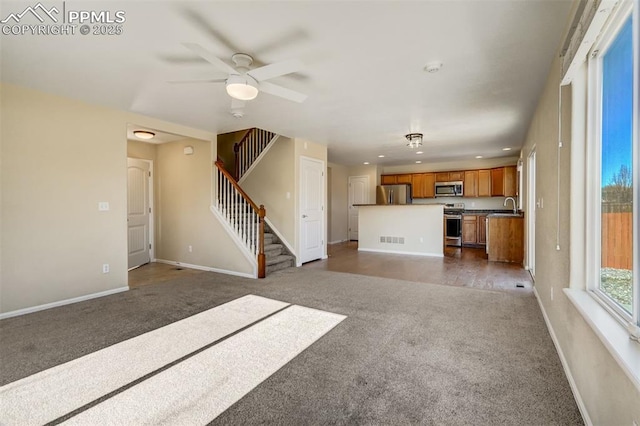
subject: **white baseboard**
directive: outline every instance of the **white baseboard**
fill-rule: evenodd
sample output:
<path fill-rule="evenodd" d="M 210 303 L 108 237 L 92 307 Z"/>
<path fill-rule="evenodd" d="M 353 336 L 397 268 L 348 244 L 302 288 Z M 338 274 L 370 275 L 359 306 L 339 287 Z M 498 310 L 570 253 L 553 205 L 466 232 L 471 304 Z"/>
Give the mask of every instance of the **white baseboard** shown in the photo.
<path fill-rule="evenodd" d="M 227 270 L 216 268 L 204 266 L 191 264 L 186 263 L 162 259 L 155 259 L 156 262 L 166 264 L 183 267 L 185 268 L 218 273 L 248 278 L 256 279 L 257 277 L 251 274 L 234 271 Z"/>
<path fill-rule="evenodd" d="M 96 293 L 59 301 L 31 307 L 21 309 L 0 314 L 0 319 L 3 319 L 18 316 L 35 312 L 65 305 L 101 297 L 129 290 L 128 286 L 118 288 Z"/>
<path fill-rule="evenodd" d="M 339 240 L 328 242 L 329 245 L 337 244 L 349 241 L 348 239 L 342 239 L 344 240 Z"/>
<path fill-rule="evenodd" d="M 584 421 L 587 426 L 594 426 L 588 414 L 586 407 L 569 368 L 568 363 L 561 348 L 544 307 L 541 301 L 536 288 L 534 287 L 533 291 L 537 300 L 548 330 L 560 359 L 564 371 L 567 378 L 575 400 Z"/>
<path fill-rule="evenodd" d="M 376 249 L 362 248 L 358 248 L 358 251 L 373 252 L 381 253 L 398 254 L 402 254 L 419 256 L 428 257 L 444 257 L 444 254 L 434 253 L 420 253 L 403 251 L 389 250 Z"/>

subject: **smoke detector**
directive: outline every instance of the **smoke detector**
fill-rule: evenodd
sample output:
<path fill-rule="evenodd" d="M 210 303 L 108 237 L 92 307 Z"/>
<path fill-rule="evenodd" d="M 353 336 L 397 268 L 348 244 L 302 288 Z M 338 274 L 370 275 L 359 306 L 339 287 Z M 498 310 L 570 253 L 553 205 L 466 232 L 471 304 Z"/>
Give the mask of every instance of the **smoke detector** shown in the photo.
<path fill-rule="evenodd" d="M 436 61 L 428 63 L 424 68 L 424 72 L 425 71 L 429 73 L 435 73 L 439 71 L 442 67 L 444 63 L 437 61 Z"/>

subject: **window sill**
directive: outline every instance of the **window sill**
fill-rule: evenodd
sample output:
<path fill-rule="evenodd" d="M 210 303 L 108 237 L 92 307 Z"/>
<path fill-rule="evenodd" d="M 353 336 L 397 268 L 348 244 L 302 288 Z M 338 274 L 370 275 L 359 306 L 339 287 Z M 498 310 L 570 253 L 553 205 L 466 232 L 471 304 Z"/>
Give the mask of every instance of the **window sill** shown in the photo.
<path fill-rule="evenodd" d="M 564 291 L 567 296 L 594 331 L 618 363 L 637 389 L 640 390 L 640 343 L 630 339 L 627 331 L 623 325 L 618 321 L 586 291 L 575 289 L 565 288 Z"/>

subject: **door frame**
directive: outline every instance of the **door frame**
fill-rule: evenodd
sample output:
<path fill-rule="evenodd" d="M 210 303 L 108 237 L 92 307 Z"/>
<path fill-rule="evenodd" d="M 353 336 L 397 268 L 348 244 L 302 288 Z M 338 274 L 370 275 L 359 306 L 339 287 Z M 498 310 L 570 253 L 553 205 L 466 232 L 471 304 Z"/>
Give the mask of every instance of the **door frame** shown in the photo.
<path fill-rule="evenodd" d="M 536 214 L 537 202 L 536 181 L 537 165 L 536 166 L 537 159 L 536 148 L 535 144 L 527 158 L 527 209 L 525 217 L 526 217 L 527 235 L 527 245 L 526 268 L 530 273 L 534 282 L 535 282 L 535 256 L 536 240 L 535 236 L 536 228 Z"/>
<path fill-rule="evenodd" d="M 148 181 L 148 204 L 151 211 L 149 215 L 149 243 L 151 247 L 149 251 L 150 262 L 156 262 L 155 251 L 155 217 L 154 194 L 154 187 L 155 189 L 154 180 L 155 176 L 154 171 L 154 164 L 153 160 L 131 157 L 127 156 L 127 160 L 132 159 L 145 162 L 149 164 L 150 175 Z M 127 177 L 127 192 L 128 190 L 128 175 Z M 127 269 L 129 271 L 138 267 Z M 127 207 L 126 215 L 128 216 L 128 209 Z M 128 227 L 126 227 L 126 232 L 128 232 Z"/>
<path fill-rule="evenodd" d="M 322 227 L 321 231 L 322 239 L 322 254 L 321 259 L 327 259 L 327 215 L 328 213 L 326 208 L 327 182 L 327 169 L 326 162 L 320 159 L 301 155 L 299 158 L 298 177 L 297 181 L 299 182 L 298 187 L 297 205 L 296 212 L 296 226 L 298 254 L 296 257 L 296 266 L 302 266 L 301 256 L 302 244 L 302 221 L 300 215 L 302 200 L 302 185 L 301 187 L 303 169 L 302 165 L 303 159 L 321 164 L 323 172 L 322 175 L 323 179 L 321 179 L 322 185 L 320 197 L 322 202 Z"/>
<path fill-rule="evenodd" d="M 356 176 L 348 176 L 348 214 L 347 221 L 348 219 L 347 227 L 348 231 L 347 232 L 347 241 L 353 241 L 351 238 L 351 210 L 352 206 L 351 203 L 352 189 L 351 180 L 355 178 L 366 178 L 367 186 L 367 190 L 365 194 L 366 201 L 365 204 L 368 204 L 370 201 L 370 189 L 371 191 L 370 184 L 371 184 L 369 175 L 360 175 Z"/>

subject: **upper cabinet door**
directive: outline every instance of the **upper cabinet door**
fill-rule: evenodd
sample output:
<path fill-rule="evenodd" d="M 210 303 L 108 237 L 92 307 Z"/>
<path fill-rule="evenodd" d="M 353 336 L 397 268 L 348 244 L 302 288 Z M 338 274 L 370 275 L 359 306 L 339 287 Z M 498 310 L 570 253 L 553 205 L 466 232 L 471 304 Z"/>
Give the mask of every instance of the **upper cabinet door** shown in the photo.
<path fill-rule="evenodd" d="M 449 172 L 449 181 L 463 181 L 464 177 L 464 172 L 460 171 L 456 171 L 454 172 Z"/>
<path fill-rule="evenodd" d="M 435 175 L 436 182 L 449 182 L 449 172 L 436 172 Z"/>
<path fill-rule="evenodd" d="M 412 182 L 412 175 L 410 174 L 403 174 L 399 175 L 396 175 L 396 183 L 399 184 L 411 184 Z"/>
<path fill-rule="evenodd" d="M 504 197 L 515 197 L 517 194 L 517 166 L 508 166 L 504 168 Z"/>
<path fill-rule="evenodd" d="M 435 196 L 435 179 L 436 181 L 435 173 L 425 173 L 424 176 L 424 197 L 427 198 L 434 198 Z"/>
<path fill-rule="evenodd" d="M 491 196 L 504 196 L 504 168 L 495 168 L 491 170 Z"/>
<path fill-rule="evenodd" d="M 396 184 L 397 182 L 397 176 L 395 175 L 381 175 L 381 183 L 382 185 L 391 184 Z"/>
<path fill-rule="evenodd" d="M 464 182 L 463 193 L 464 197 L 478 197 L 478 170 L 470 170 L 464 172 Z"/>
<path fill-rule="evenodd" d="M 424 174 L 412 174 L 412 198 L 425 198 L 424 192 L 425 188 L 424 179 Z"/>
<path fill-rule="evenodd" d="M 491 197 L 491 170 L 478 170 L 478 192 L 477 197 Z"/>

